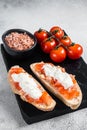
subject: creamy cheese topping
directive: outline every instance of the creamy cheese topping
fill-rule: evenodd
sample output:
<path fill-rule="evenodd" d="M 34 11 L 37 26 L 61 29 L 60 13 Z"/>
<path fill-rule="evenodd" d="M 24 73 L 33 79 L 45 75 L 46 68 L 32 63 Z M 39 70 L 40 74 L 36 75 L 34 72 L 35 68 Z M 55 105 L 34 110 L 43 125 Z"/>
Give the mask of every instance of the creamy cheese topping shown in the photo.
<path fill-rule="evenodd" d="M 73 84 L 72 80 L 70 76 L 67 72 L 62 72 L 60 68 L 53 66 L 52 66 L 49 64 L 45 64 L 43 67 L 44 70 L 47 77 L 48 76 L 52 77 L 57 80 L 59 81 L 57 82 L 60 82 L 63 86 L 66 90 L 67 89 L 72 86 L 73 86 Z"/>
<path fill-rule="evenodd" d="M 11 76 L 14 81 L 15 82 L 19 82 L 19 84 L 23 91 L 27 93 L 25 94 L 29 94 L 32 98 L 37 99 L 39 99 L 41 97 L 42 93 L 40 89 L 38 87 L 36 83 L 32 77 L 28 77 L 30 76 L 26 73 L 24 73 L 16 74 L 15 73 L 11 75 Z"/>

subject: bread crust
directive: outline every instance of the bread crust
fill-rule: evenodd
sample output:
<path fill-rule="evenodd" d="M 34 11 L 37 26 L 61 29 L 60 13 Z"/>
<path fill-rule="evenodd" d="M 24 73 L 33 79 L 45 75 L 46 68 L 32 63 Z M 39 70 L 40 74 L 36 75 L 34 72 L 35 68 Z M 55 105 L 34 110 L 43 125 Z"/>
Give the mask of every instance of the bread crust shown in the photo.
<path fill-rule="evenodd" d="M 43 103 L 29 102 L 29 100 L 26 99 L 26 97 L 22 94 L 21 91 L 19 91 L 16 89 L 15 85 L 12 79 L 12 77 L 11 77 L 11 69 L 8 71 L 8 81 L 13 92 L 13 93 L 18 94 L 22 100 L 30 104 L 31 104 L 36 107 L 38 109 L 43 111 L 52 111 L 53 110 L 56 104 L 55 100 L 50 96 L 51 97 L 51 102 L 50 105 L 48 105 Z M 40 85 L 42 89 L 46 91 L 41 85 L 35 78 L 33 78 L 38 85 Z M 15 67 L 15 66 L 14 66 Z M 12 68 L 12 67 L 11 68 Z M 30 75 L 30 74 L 29 75 Z"/>
<path fill-rule="evenodd" d="M 30 67 L 33 72 L 38 78 L 46 88 L 58 98 L 66 105 L 72 109 L 75 110 L 73 109 L 77 109 L 80 105 L 82 101 L 82 93 L 80 88 L 77 82 L 76 83 L 77 88 L 79 92 L 79 96 L 78 97 L 71 100 L 65 99 L 64 96 L 57 91 L 56 90 L 53 86 L 44 79 L 42 77 L 42 75 L 41 75 L 36 71 L 34 66 L 38 63 L 32 63 L 30 66 Z M 40 63 L 40 62 L 39 61 L 39 63 Z M 43 63 L 43 62 L 42 61 L 42 63 Z"/>

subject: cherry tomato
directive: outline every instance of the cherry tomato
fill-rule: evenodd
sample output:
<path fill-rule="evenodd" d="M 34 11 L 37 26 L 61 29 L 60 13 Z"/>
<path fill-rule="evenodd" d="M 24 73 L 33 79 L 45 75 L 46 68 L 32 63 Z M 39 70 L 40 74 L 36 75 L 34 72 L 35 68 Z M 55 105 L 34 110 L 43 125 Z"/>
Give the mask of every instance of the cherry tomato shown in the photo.
<path fill-rule="evenodd" d="M 50 57 L 54 62 L 59 63 L 65 60 L 66 58 L 66 50 L 61 46 L 57 48 L 56 48 L 52 50 L 51 49 L 50 56 Z"/>
<path fill-rule="evenodd" d="M 39 44 L 46 38 L 48 38 L 48 32 L 47 31 L 43 29 L 40 29 L 34 33 L 35 38 L 36 37 Z"/>
<path fill-rule="evenodd" d="M 81 45 L 77 44 L 72 44 L 72 45 L 68 47 L 68 51 L 67 54 L 69 58 L 75 60 L 73 59 L 77 59 L 80 58 L 83 52 L 83 49 Z"/>
<path fill-rule="evenodd" d="M 57 44 L 55 40 L 56 39 L 50 38 L 45 39 L 41 44 L 41 47 L 42 51 L 46 53 L 50 53 L 51 50 L 55 48 Z"/>
<path fill-rule="evenodd" d="M 72 42 L 69 36 L 64 35 L 60 40 L 61 43 L 66 46 L 70 46 L 72 43 Z"/>
<path fill-rule="evenodd" d="M 60 27 L 56 26 L 55 26 L 51 28 L 50 31 L 53 35 L 55 35 L 56 38 L 60 39 L 64 36 L 64 32 Z"/>

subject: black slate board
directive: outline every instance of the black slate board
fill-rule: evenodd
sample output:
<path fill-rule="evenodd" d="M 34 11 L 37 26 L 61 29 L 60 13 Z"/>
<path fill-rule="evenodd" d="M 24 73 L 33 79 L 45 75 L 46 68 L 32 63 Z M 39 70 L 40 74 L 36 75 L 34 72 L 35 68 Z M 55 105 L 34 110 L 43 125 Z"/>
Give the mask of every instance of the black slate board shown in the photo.
<path fill-rule="evenodd" d="M 44 112 L 37 109 L 31 105 L 27 103 L 20 99 L 21 98 L 17 95 L 15 95 L 20 109 L 22 115 L 26 123 L 30 124 L 33 123 L 48 119 L 58 116 L 68 113 L 76 111 L 76 110 L 72 110 L 66 106 L 59 100 L 53 95 L 49 92 L 49 95 L 50 93 L 52 97 L 56 100 L 57 104 L 54 110 L 50 112 Z M 67 58 L 63 63 L 59 64 L 55 64 L 55 65 L 59 65 L 65 68 L 68 73 L 72 73 L 72 74 L 76 75 L 76 77 L 77 81 L 81 88 L 83 94 L 83 98 L 82 102 L 80 106 L 77 110 L 81 109 L 87 107 L 87 65 L 82 58 L 78 59 L 79 60 L 74 60 L 74 61 Z M 34 62 L 43 61 L 48 62 L 52 62 L 49 57 L 49 56 L 44 54 L 40 49 L 37 45 L 37 47 L 34 53 L 33 54 L 33 55 L 26 59 L 20 59 L 22 60 L 15 59 L 9 55 L 8 55 L 4 49 L 3 44 L 1 44 L 1 49 L 2 55 L 8 72 L 8 70 L 9 70 L 11 66 L 15 65 L 19 65 L 25 69 L 25 70 L 31 74 L 36 78 L 31 71 L 29 67 L 30 64 Z"/>

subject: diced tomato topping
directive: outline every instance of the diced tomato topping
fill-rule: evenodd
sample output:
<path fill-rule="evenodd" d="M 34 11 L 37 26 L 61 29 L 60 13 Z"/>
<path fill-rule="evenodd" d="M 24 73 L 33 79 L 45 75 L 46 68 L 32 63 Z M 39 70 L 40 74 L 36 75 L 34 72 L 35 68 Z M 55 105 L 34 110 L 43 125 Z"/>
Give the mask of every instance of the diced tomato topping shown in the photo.
<path fill-rule="evenodd" d="M 43 67 L 44 63 L 40 63 L 42 64 L 37 64 L 36 63 L 35 68 L 37 71 L 41 71 L 42 67 Z"/>
<path fill-rule="evenodd" d="M 18 91 L 22 90 L 21 89 L 21 87 L 20 87 L 18 82 L 15 82 L 15 86 Z"/>
<path fill-rule="evenodd" d="M 48 106 L 51 102 L 51 98 L 45 90 L 40 98 L 40 100 L 42 103 L 46 103 Z"/>
<path fill-rule="evenodd" d="M 29 102 L 33 102 L 40 103 L 48 105 L 51 103 L 51 98 L 45 90 L 42 95 L 39 99 L 34 99 L 32 98 L 28 95 L 25 96 L 26 98 Z"/>
<path fill-rule="evenodd" d="M 31 103 L 35 101 L 33 98 L 28 95 L 25 95 L 25 97 L 27 100 L 27 101 L 31 102 Z"/>
<path fill-rule="evenodd" d="M 75 86 L 72 87 L 68 89 L 64 89 L 64 87 L 60 84 L 61 85 L 57 85 L 55 86 L 61 94 L 67 99 L 71 99 L 75 98 L 79 96 L 79 91 L 76 90 Z M 57 87 L 58 87 L 59 88 L 57 88 Z"/>
<path fill-rule="evenodd" d="M 11 68 L 10 74 L 11 72 L 11 74 L 14 73 L 18 74 L 23 72 L 25 71 L 21 68 Z"/>

